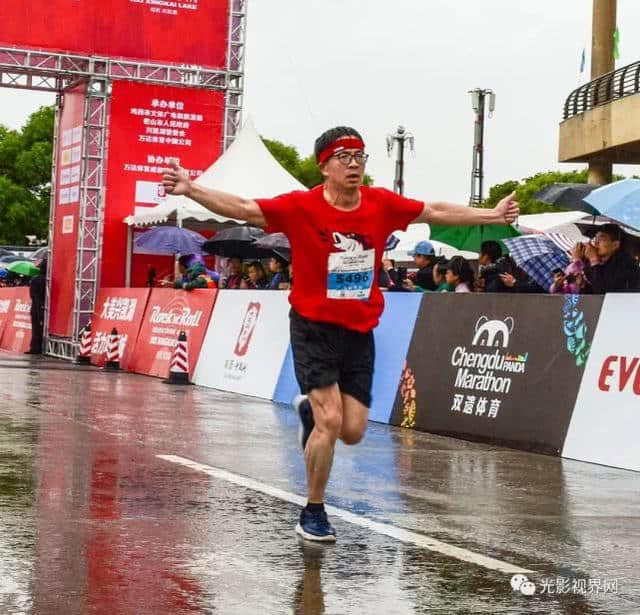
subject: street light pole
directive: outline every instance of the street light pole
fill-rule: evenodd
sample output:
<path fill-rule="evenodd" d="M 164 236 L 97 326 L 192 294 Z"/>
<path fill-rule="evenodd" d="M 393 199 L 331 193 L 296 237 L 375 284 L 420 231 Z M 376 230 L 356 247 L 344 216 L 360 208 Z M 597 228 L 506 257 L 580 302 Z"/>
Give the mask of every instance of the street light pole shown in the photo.
<path fill-rule="evenodd" d="M 485 118 L 486 98 L 489 98 L 489 117 L 491 117 L 495 108 L 495 93 L 491 90 L 476 89 L 469 92 L 472 96 L 472 107 L 475 113 L 473 155 L 471 181 L 470 205 L 479 205 L 483 200 L 484 164 L 484 128 Z"/>
<path fill-rule="evenodd" d="M 405 144 L 409 146 L 413 152 L 414 144 L 414 138 L 412 134 L 407 132 L 403 126 L 399 126 L 395 134 L 387 136 L 387 151 L 390 156 L 396 142 L 398 145 L 398 155 L 396 161 L 396 169 L 394 183 L 394 191 L 401 195 L 404 193 L 404 154 Z"/>

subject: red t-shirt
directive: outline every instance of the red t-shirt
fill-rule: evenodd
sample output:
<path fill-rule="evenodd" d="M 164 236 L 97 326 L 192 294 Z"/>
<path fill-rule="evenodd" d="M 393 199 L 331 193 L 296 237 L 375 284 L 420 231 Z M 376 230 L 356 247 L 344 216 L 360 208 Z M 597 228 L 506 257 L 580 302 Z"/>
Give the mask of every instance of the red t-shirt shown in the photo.
<path fill-rule="evenodd" d="M 378 273 L 386 239 L 393 230 L 403 229 L 422 212 L 425 203 L 400 196 L 386 189 L 361 187 L 361 203 L 358 208 L 350 211 L 342 211 L 330 205 L 323 197 L 323 186 L 308 191 L 293 192 L 270 199 L 256 199 L 267 222 L 266 232 L 284 232 L 290 241 L 293 267 L 293 287 L 289 299 L 293 309 L 310 320 L 336 324 L 352 330 L 367 332 L 376 327 L 384 306 L 383 296 L 378 286 Z"/>

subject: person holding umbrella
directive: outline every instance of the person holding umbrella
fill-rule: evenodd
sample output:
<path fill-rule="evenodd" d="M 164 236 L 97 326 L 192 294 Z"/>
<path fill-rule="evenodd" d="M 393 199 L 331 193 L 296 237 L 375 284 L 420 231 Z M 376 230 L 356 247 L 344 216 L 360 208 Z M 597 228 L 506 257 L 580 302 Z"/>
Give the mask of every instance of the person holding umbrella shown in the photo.
<path fill-rule="evenodd" d="M 622 250 L 622 230 L 618 225 L 611 223 L 600 226 L 593 241 L 589 243 L 577 243 L 572 252 L 573 262 L 584 262 L 585 276 L 594 294 L 603 294 L 609 292 L 631 292 L 640 290 L 640 269 L 634 258 Z"/>
<path fill-rule="evenodd" d="M 29 285 L 29 291 L 31 302 L 30 317 L 31 315 L 32 336 L 29 350 L 24 354 L 42 354 L 43 346 L 44 319 L 45 307 L 47 260 L 45 256 L 42 260 L 38 269 L 38 274 L 31 278 Z"/>
<path fill-rule="evenodd" d="M 187 172 L 174 162 L 161 178 L 168 193 L 187 196 L 217 214 L 246 221 L 257 227 L 267 227 L 267 232 L 283 231 L 290 241 L 295 283 L 289 297 L 291 305 L 291 340 L 295 372 L 303 394 L 294 403 L 302 423 L 302 444 L 306 464 L 308 498 L 295 531 L 308 541 L 335 542 L 336 535 L 324 509 L 324 496 L 332 465 L 336 440 L 352 445 L 360 441 L 366 431 L 371 395 L 374 358 L 373 330 L 378 322 L 384 306 L 383 295 L 378 286 L 378 273 L 387 238 L 395 229 L 405 229 L 411 222 L 447 225 L 512 224 L 520 212 L 512 193 L 492 209 L 473 208 L 441 202 L 427 203 L 398 195 L 388 190 L 363 185 L 365 165 L 368 158 L 363 139 L 354 128 L 337 127 L 326 131 L 315 141 L 314 154 L 325 183 L 311 190 L 293 192 L 271 199 L 248 199 L 204 187 L 192 182 Z"/>

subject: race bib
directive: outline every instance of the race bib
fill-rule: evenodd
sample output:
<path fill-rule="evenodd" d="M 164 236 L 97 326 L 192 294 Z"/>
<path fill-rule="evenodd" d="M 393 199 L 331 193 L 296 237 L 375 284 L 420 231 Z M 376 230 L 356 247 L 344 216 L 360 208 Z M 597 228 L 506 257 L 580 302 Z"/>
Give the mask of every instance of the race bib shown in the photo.
<path fill-rule="evenodd" d="M 329 254 L 328 263 L 327 297 L 333 299 L 356 299 L 365 300 L 369 298 L 373 281 L 374 275 L 375 249 L 361 251 L 339 252 Z"/>

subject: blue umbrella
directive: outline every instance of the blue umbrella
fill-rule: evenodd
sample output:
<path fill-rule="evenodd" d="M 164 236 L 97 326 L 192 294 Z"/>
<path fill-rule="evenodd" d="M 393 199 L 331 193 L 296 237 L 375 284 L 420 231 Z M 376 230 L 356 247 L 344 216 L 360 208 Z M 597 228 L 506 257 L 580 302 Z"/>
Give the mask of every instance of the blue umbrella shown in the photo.
<path fill-rule="evenodd" d="M 173 226 L 159 226 L 142 234 L 136 238 L 135 243 L 136 247 L 144 249 L 147 253 L 162 254 L 197 254 L 201 253 L 202 244 L 206 241 L 205 237 L 191 230 Z"/>
<path fill-rule="evenodd" d="M 598 213 L 636 229 L 640 230 L 640 179 L 626 179 L 600 187 L 582 199 L 595 208 Z"/>
<path fill-rule="evenodd" d="M 537 236 L 522 236 L 522 237 L 502 239 L 509 250 L 510 255 L 518 266 L 522 269 L 543 288 L 547 289 L 553 281 L 553 270 L 558 269 L 565 269 L 570 261 L 568 254 L 557 246 L 551 239 Z"/>

